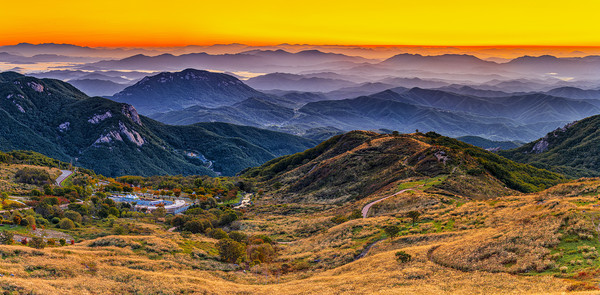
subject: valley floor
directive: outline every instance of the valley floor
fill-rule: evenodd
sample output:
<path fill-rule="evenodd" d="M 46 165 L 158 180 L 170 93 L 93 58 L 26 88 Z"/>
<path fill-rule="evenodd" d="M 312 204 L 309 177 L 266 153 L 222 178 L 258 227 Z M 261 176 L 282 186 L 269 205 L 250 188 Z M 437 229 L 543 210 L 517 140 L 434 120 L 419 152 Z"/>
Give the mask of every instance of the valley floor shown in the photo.
<path fill-rule="evenodd" d="M 251 274 L 239 271 L 232 273 L 217 273 L 210 271 L 195 271 L 173 261 L 168 262 L 135 255 L 127 251 L 110 248 L 91 250 L 84 245 L 70 246 L 61 249 L 33 250 L 29 248 L 14 246 L 2 246 L 0 251 L 5 255 L 21 250 L 21 256 L 32 256 L 34 261 L 27 262 L 13 257 L 2 261 L 0 269 L 13 273 L 14 277 L 6 275 L 0 279 L 4 290 L 22 293 L 47 294 L 69 293 L 86 294 L 108 294 L 127 293 L 150 294 L 176 294 L 197 293 L 220 294 L 228 293 L 283 294 L 482 294 L 542 294 L 563 293 L 569 284 L 568 280 L 554 278 L 550 276 L 525 276 L 478 271 L 464 272 L 441 266 L 428 259 L 428 252 L 435 244 L 402 248 L 413 256 L 413 261 L 404 265 L 397 265 L 393 250 L 375 249 L 374 253 L 365 258 L 340 267 L 322 272 L 304 279 L 297 279 L 277 284 L 277 278 Z M 90 260 L 96 260 L 97 268 L 92 272 L 88 264 Z M 243 281 L 254 281 L 254 284 L 233 282 L 227 278 Z"/>
<path fill-rule="evenodd" d="M 557 185 L 538 193 L 513 195 L 474 199 L 459 196 L 443 190 L 446 181 L 455 181 L 460 176 L 439 175 L 431 178 L 409 178 L 396 181 L 365 197 L 343 202 L 285 202 L 278 190 L 245 195 L 251 206 L 243 209 L 243 217 L 228 224 L 225 230 L 241 232 L 251 239 L 267 236 L 260 244 L 272 246 L 278 252 L 271 258 L 239 265 L 223 262 L 219 252 L 219 240 L 204 235 L 181 231 L 164 217 L 141 213 L 101 218 L 94 217 L 67 229 L 49 225 L 54 233 L 74 238 L 75 244 L 37 249 L 20 245 L 0 245 L 0 290 L 8 294 L 562 294 L 569 292 L 598 294 L 600 273 L 600 178 L 584 178 Z M 220 211 L 216 208 L 198 210 L 195 214 Z M 388 227 L 397 227 L 397 235 L 390 237 Z M 27 232 L 29 228 L 15 226 L 11 230 Z M 403 254 L 411 258 L 406 263 L 398 260 Z M 421 213 L 414 219 L 409 217 L 414 210 Z M 259 245 L 249 241 L 248 249 Z M 268 189 L 273 189 L 267 184 L 256 184 Z"/>

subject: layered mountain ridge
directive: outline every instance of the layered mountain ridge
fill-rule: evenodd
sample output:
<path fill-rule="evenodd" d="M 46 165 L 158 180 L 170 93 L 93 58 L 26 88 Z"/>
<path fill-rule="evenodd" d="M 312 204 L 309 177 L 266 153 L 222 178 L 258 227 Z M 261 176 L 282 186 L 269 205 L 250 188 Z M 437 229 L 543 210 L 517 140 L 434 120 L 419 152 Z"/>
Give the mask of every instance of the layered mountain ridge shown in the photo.
<path fill-rule="evenodd" d="M 287 134 L 241 126 L 236 126 L 219 123 L 189 126 L 169 126 L 139 115 L 133 106 L 98 97 L 89 97 L 67 83 L 50 79 L 39 79 L 9 72 L 0 74 L 0 110 L 4 115 L 0 116 L 0 150 L 22 149 L 33 150 L 66 162 L 70 162 L 108 176 L 131 174 L 147 175 L 162 174 L 218 174 L 232 175 L 245 168 L 257 165 L 277 156 L 301 151 L 314 145 L 313 141 Z M 243 138 L 242 134 L 255 134 Z"/>

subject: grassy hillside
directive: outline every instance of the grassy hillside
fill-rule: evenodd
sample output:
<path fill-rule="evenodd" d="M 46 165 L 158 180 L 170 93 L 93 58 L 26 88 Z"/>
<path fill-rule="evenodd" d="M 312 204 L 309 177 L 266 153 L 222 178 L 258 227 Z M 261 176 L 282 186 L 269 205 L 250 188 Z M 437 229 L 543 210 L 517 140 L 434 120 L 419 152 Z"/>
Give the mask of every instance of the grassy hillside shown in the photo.
<path fill-rule="evenodd" d="M 260 167 L 248 170 L 244 175 L 250 177 L 257 177 L 277 189 L 277 196 L 289 202 L 342 202 L 364 198 L 379 193 L 406 181 L 417 181 L 415 186 L 422 185 L 418 181 L 434 177 L 441 177 L 441 181 L 431 188 L 444 191 L 449 194 L 477 198 L 486 198 L 515 193 L 513 190 L 524 192 L 535 192 L 567 180 L 561 175 L 527 165 L 516 163 L 495 154 L 456 140 L 433 133 L 398 135 L 356 131 L 334 137 L 304 152 L 271 160 Z"/>
<path fill-rule="evenodd" d="M 519 162 L 528 163 L 540 167 L 544 167 L 576 177 L 600 175 L 600 132 L 598 128 L 600 125 L 600 116 L 594 116 L 569 124 L 560 128 L 533 142 L 524 145 L 516 149 L 500 152 L 501 155 Z"/>

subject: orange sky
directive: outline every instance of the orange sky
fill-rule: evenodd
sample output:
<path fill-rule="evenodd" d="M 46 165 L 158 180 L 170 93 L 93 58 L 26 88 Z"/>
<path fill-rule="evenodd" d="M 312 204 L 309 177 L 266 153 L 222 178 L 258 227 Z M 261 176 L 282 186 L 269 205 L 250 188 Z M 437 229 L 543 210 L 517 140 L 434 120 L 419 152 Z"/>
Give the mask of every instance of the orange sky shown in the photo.
<path fill-rule="evenodd" d="M 281 1 L 266 0 L 186 1 L 130 1 L 126 0 L 80 1 L 34 1 L 4 1 L 0 23 L 0 45 L 14 44 L 22 42 L 37 43 L 53 42 L 93 46 L 171 46 L 195 44 L 204 45 L 219 43 L 241 43 L 255 45 L 286 43 L 400 45 L 585 45 L 600 46 L 600 24 L 598 20 L 599 0 L 546 1 L 532 0 L 506 1 L 464 0 L 396 1 L 371 0 L 367 1 L 329 1 L 325 0 Z"/>

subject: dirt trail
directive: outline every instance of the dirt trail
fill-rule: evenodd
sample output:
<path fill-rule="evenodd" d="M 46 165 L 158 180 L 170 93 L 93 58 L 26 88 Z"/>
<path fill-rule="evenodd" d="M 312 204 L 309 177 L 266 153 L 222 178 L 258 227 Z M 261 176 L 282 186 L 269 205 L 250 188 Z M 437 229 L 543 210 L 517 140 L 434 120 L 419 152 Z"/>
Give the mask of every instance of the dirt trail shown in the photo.
<path fill-rule="evenodd" d="M 380 239 L 370 244 L 366 247 L 363 250 L 359 255 L 354 258 L 354 260 L 357 260 L 362 258 L 366 256 L 372 247 L 376 245 L 378 243 L 382 241 L 384 239 Z"/>
<path fill-rule="evenodd" d="M 391 197 L 398 195 L 407 191 L 412 190 L 410 187 L 409 189 L 405 189 L 391 195 L 390 196 L 379 199 L 370 203 L 369 203 L 363 207 L 361 212 L 363 218 L 367 218 L 368 212 L 371 207 L 375 204 L 385 200 Z"/>

